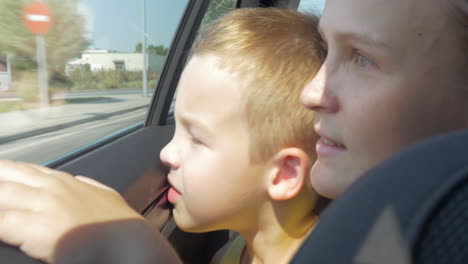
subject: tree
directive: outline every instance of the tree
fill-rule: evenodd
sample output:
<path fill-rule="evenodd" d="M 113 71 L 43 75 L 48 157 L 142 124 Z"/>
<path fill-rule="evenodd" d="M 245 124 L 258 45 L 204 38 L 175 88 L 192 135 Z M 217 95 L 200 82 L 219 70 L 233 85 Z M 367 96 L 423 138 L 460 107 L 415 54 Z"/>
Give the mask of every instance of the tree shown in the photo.
<path fill-rule="evenodd" d="M 91 67 L 89 63 L 87 63 L 83 65 L 83 70 L 89 72 L 91 71 Z"/>
<path fill-rule="evenodd" d="M 73 58 L 78 57 L 81 53 L 89 44 L 85 37 L 85 21 L 81 14 L 79 14 L 77 7 L 77 1 L 73 0 L 45 0 L 44 2 L 50 9 L 53 19 L 53 24 L 49 32 L 44 35 L 46 46 L 48 68 L 50 73 L 55 72 L 63 72 L 65 68 L 66 62 Z M 35 61 L 36 53 L 36 48 L 35 35 L 28 30 L 24 24 L 22 15 L 24 6 L 31 2 L 30 0 L 0 0 L 0 41 L 0 52 L 12 54 L 25 60 Z"/>
<path fill-rule="evenodd" d="M 206 13 L 203 19 L 201 27 L 202 30 L 209 24 L 223 15 L 229 10 L 235 8 L 237 0 L 219 0 L 217 1 L 211 1 Z"/>
<path fill-rule="evenodd" d="M 151 54 L 159 55 L 163 56 L 167 55 L 168 51 L 168 48 L 167 48 L 162 45 L 155 46 L 153 45 L 149 45 L 148 48 L 148 53 Z"/>
<path fill-rule="evenodd" d="M 158 46 L 153 45 L 149 45 L 146 49 L 147 53 L 150 54 L 158 55 L 163 56 L 167 55 L 168 51 L 168 48 L 163 45 L 156 45 Z M 140 42 L 138 42 L 135 47 L 135 52 L 140 53 L 142 52 L 142 43 Z"/>
<path fill-rule="evenodd" d="M 138 42 L 135 47 L 135 52 L 137 53 L 141 53 L 142 51 L 142 43 L 140 42 Z"/>

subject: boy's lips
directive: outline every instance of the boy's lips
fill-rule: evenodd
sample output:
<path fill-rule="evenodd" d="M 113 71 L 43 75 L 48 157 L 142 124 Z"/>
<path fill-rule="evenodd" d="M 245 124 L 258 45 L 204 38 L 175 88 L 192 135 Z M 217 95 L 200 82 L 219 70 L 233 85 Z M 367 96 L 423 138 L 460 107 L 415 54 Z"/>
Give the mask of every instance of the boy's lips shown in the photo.
<path fill-rule="evenodd" d="M 167 193 L 167 197 L 169 202 L 172 204 L 174 204 L 181 196 L 180 192 L 175 188 L 174 187 L 170 181 L 169 180 L 170 187 Z"/>
<path fill-rule="evenodd" d="M 177 190 L 172 187 L 171 186 L 168 192 L 168 201 L 173 204 L 181 197 L 181 195 Z"/>

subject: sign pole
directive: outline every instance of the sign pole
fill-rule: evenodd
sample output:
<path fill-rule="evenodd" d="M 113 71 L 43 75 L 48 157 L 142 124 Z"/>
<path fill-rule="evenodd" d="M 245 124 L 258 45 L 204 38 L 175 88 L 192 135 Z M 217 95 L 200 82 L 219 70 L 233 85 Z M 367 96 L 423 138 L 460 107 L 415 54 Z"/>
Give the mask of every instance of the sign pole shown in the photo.
<path fill-rule="evenodd" d="M 49 102 L 48 79 L 47 69 L 46 52 L 44 36 L 42 35 L 36 35 L 37 60 L 38 64 L 38 73 L 39 89 L 40 107 L 48 107 L 50 102 Z"/>
<path fill-rule="evenodd" d="M 46 56 L 46 52 L 44 36 L 42 35 L 36 35 L 36 44 L 37 54 L 38 70 L 39 92 L 40 104 L 41 108 L 49 106 L 49 98 L 47 68 Z M 38 2 L 43 2 L 43 0 L 38 0 Z"/>
<path fill-rule="evenodd" d="M 143 77 L 142 75 L 143 81 L 143 96 L 146 97 L 148 96 L 147 71 L 147 61 L 146 40 L 146 0 L 142 0 L 142 13 L 143 33 L 142 46 L 143 66 L 143 71 L 142 69 Z"/>
<path fill-rule="evenodd" d="M 12 80 L 11 65 L 11 60 L 10 62 L 11 55 L 9 54 L 6 55 L 7 62 L 7 66 L 8 80 L 8 87 L 11 87 Z"/>

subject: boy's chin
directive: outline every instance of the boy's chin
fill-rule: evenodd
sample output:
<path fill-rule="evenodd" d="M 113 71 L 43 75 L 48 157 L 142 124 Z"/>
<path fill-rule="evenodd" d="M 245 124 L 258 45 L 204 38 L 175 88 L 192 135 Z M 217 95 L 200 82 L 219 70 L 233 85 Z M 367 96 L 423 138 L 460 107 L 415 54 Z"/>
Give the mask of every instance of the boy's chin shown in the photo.
<path fill-rule="evenodd" d="M 189 233 L 203 233 L 207 232 L 214 231 L 213 229 L 205 228 L 199 227 L 201 226 L 193 225 L 186 225 L 178 224 L 176 221 L 177 226 L 183 231 Z"/>
<path fill-rule="evenodd" d="M 188 217 L 185 216 L 180 214 L 179 215 L 175 208 L 173 211 L 173 216 L 176 224 L 178 228 L 185 232 L 192 233 L 201 233 L 213 231 L 213 229 L 211 229 L 205 225 L 200 224 L 195 222 Z"/>

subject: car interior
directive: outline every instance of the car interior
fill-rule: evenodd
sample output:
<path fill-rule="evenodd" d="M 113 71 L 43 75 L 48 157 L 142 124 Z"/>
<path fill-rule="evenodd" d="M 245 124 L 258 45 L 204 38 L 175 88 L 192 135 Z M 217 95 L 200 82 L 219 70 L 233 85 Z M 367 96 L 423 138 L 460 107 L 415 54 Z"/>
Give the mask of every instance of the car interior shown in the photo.
<path fill-rule="evenodd" d="M 311 259 L 318 263 L 460 263 L 468 255 L 468 169 L 466 165 L 468 133 L 464 132 L 437 137 L 408 148 L 378 167 L 370 171 L 324 211 L 318 227 L 304 244 L 292 263 L 309 263 Z M 170 140 L 174 131 L 174 119 L 172 109 L 174 95 L 191 46 L 209 8 L 216 7 L 218 0 L 188 0 L 169 48 L 166 60 L 147 110 L 146 120 L 71 153 L 47 163 L 48 167 L 67 172 L 73 175 L 87 175 L 119 191 L 133 208 L 141 213 L 169 240 L 185 263 L 208 263 L 212 256 L 229 238 L 229 231 L 222 231 L 199 234 L 190 234 L 178 229 L 170 218 L 170 209 L 159 206 L 163 199 L 168 185 L 165 177 L 167 169 L 159 160 L 159 152 Z M 232 8 L 261 7 L 298 8 L 301 0 L 232 0 Z M 42 263 L 25 255 L 17 248 L 2 243 L 0 247 L 0 263 Z M 424 182 L 414 180 L 414 174 L 425 178 Z M 434 243 L 441 240 L 446 242 Z"/>

